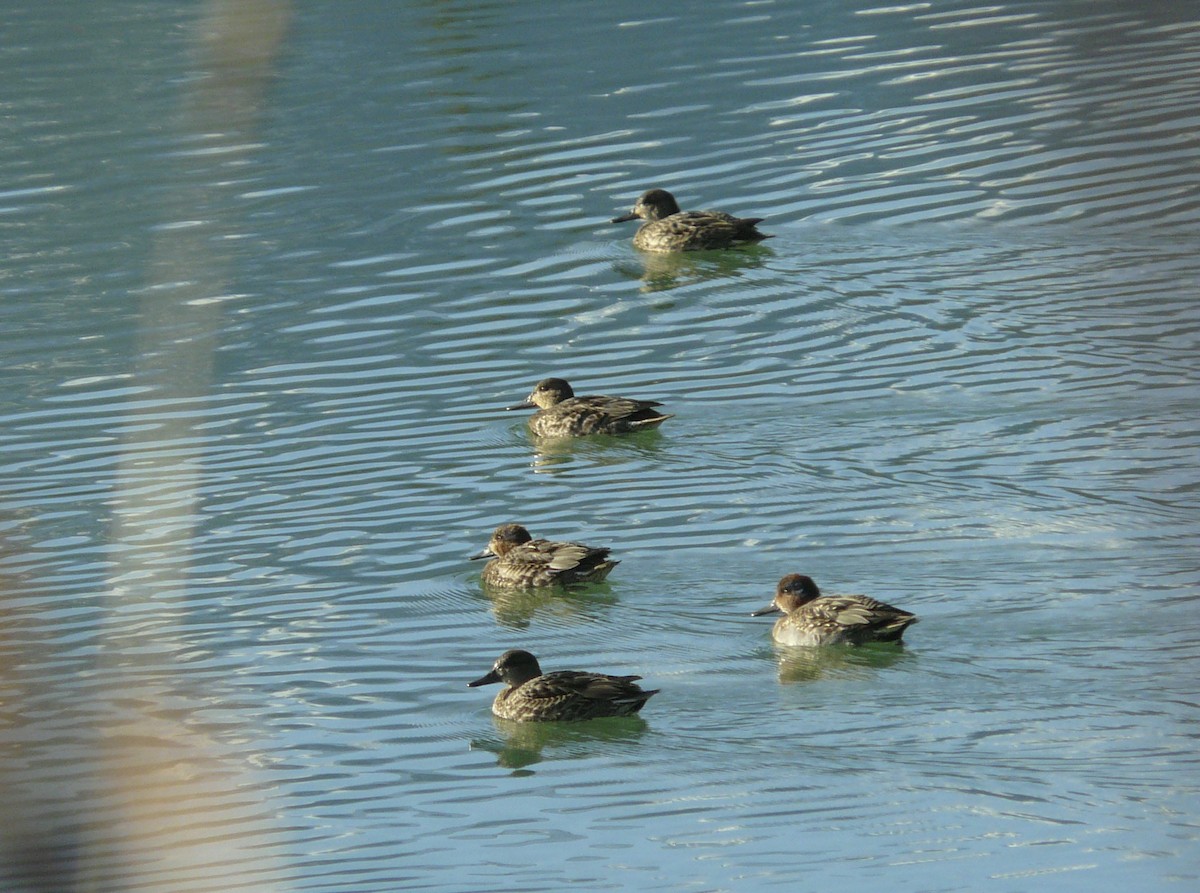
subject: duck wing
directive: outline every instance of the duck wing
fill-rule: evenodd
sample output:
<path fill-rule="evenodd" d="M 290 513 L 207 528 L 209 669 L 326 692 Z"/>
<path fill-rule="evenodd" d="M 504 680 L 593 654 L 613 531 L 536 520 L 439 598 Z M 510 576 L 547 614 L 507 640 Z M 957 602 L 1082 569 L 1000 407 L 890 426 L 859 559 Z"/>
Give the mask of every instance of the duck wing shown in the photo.
<path fill-rule="evenodd" d="M 568 698 L 585 698 L 590 700 L 611 701 L 615 699 L 627 699 L 631 694 L 644 695 L 643 691 L 635 683 L 641 676 L 611 676 L 590 672 L 569 670 L 546 673 L 529 681 L 519 687 L 522 699 L 553 700 Z"/>
<path fill-rule="evenodd" d="M 621 428 L 635 428 L 647 423 L 660 423 L 671 416 L 654 409 L 663 404 L 659 401 L 594 395 L 575 398 L 571 402 L 578 412 L 598 428 L 616 425 Z"/>
<path fill-rule="evenodd" d="M 672 215 L 653 224 L 659 231 L 680 240 L 685 240 L 689 248 L 723 247 L 738 238 L 738 228 L 735 218 L 722 212 L 708 211 L 687 211 Z"/>
<path fill-rule="evenodd" d="M 536 539 L 511 550 L 505 557 L 510 562 L 542 566 L 552 573 L 562 573 L 584 568 L 593 567 L 607 558 L 611 551 L 609 547 L 593 547 L 578 543 L 549 541 L 544 539 Z"/>
<path fill-rule="evenodd" d="M 616 676 L 601 674 L 583 674 L 592 677 L 582 682 L 579 694 L 590 699 L 616 703 L 640 700 L 644 701 L 650 695 L 634 683 L 642 678 L 638 675 Z"/>
<path fill-rule="evenodd" d="M 648 408 L 662 405 L 660 401 L 645 400 L 597 395 L 572 398 L 582 408 L 590 408 L 616 416 L 627 416 L 644 410 Z"/>
<path fill-rule="evenodd" d="M 917 620 L 915 615 L 869 597 L 858 595 L 822 596 L 805 606 L 809 614 L 813 617 L 849 630 L 857 631 L 868 635 L 892 632 L 898 635 L 903 629 Z"/>

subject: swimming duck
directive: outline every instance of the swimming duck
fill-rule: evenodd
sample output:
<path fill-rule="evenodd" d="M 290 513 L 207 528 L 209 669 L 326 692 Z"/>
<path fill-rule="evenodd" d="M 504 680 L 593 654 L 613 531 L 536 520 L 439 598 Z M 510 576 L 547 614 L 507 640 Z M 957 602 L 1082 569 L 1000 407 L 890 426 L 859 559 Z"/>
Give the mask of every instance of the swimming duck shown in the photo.
<path fill-rule="evenodd" d="M 755 228 L 765 218 L 738 218 L 720 211 L 681 211 L 673 195 L 664 189 L 651 189 L 640 196 L 630 213 L 611 219 L 613 224 L 641 218 L 645 221 L 632 239 L 634 247 L 646 251 L 667 252 L 727 248 L 738 242 L 758 241 L 771 237 Z"/>
<path fill-rule="evenodd" d="M 536 408 L 540 409 L 529 418 L 528 425 L 534 435 L 545 437 L 561 437 L 600 434 L 621 434 L 654 428 L 673 416 L 653 409 L 661 402 L 606 396 L 576 396 L 569 382 L 558 378 L 547 378 L 537 383 L 525 401 L 506 408 L 510 410 Z"/>
<path fill-rule="evenodd" d="M 492 713 L 503 719 L 521 722 L 532 721 L 572 721 L 613 716 L 627 716 L 637 713 L 658 690 L 644 690 L 634 683 L 643 677 L 635 675 L 617 676 L 581 671 L 557 671 L 543 674 L 536 658 L 528 651 L 513 649 L 501 654 L 488 674 L 467 684 L 471 688 L 503 681 L 507 686 L 498 693 L 492 705 Z"/>
<path fill-rule="evenodd" d="M 781 611 L 785 615 L 775 623 L 772 634 L 775 641 L 786 645 L 807 646 L 899 641 L 905 629 L 919 619 L 915 615 L 869 597 L 861 595 L 823 596 L 812 578 L 801 574 L 788 574 L 779 581 L 772 605 L 753 612 L 752 617 Z"/>
<path fill-rule="evenodd" d="M 608 557 L 611 550 L 607 547 L 594 547 L 572 542 L 558 542 L 532 538 L 525 526 L 510 523 L 497 526 L 485 548 L 470 559 L 493 558 L 482 571 L 482 582 L 486 585 L 505 588 L 533 588 L 602 581 L 619 562 Z"/>

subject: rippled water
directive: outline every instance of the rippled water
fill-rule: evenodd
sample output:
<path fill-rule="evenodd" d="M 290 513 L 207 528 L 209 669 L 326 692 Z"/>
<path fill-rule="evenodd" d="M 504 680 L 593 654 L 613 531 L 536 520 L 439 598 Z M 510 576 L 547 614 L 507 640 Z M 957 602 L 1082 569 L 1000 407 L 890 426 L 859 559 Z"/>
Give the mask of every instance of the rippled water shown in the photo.
<path fill-rule="evenodd" d="M 0 875 L 7 889 L 430 891 L 860 889 L 1187 889 L 1197 881 L 1196 588 L 1200 215 L 1200 17 L 1185 4 L 715 2 L 691 12 L 636 4 L 298 4 L 274 3 L 47 5 L 11 11 L 0 60 L 6 86 L 0 123 L 0 341 L 7 385 L 0 397 L 0 625 Z M 528 728 L 491 719 L 491 690 L 464 687 L 512 646 L 532 649 L 547 667 L 638 673 L 661 691 L 640 719 Z M 921 614 L 905 649 L 801 651 L 773 647 L 767 620 L 748 617 L 790 571 L 809 572 L 830 591 L 865 591 Z M 507 519 L 543 535 L 610 545 L 622 563 L 607 583 L 559 595 L 485 594 L 469 556 Z M 609 220 L 650 185 L 674 189 L 683 204 L 764 217 L 773 240 L 743 250 L 676 257 L 641 256 Z M 535 444 L 510 405 L 552 373 L 584 390 L 657 399 L 676 415 L 657 433 Z"/>

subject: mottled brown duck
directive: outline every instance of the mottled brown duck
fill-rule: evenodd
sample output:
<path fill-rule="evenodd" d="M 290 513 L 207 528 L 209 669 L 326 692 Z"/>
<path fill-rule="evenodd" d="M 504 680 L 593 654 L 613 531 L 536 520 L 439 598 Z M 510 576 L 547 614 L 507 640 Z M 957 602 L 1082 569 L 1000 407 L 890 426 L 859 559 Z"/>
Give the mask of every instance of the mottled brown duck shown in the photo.
<path fill-rule="evenodd" d="M 655 252 L 671 252 L 728 248 L 740 243 L 761 241 L 772 236 L 760 232 L 755 226 L 765 218 L 739 218 L 724 212 L 711 210 L 693 211 L 681 211 L 673 195 L 664 189 L 651 189 L 641 195 L 629 213 L 612 219 L 613 224 L 639 219 L 645 220 L 633 238 L 634 248 Z"/>
<path fill-rule="evenodd" d="M 620 561 L 609 559 L 610 548 L 589 546 L 579 543 L 534 539 L 525 527 L 519 524 L 509 523 L 498 526 L 493 532 L 486 548 L 471 556 L 471 560 L 491 558 L 480 576 L 485 585 L 503 588 L 532 588 L 566 586 L 574 583 L 602 581 Z"/>
<path fill-rule="evenodd" d="M 547 378 L 537 383 L 525 401 L 506 408 L 512 410 L 535 408 L 539 409 L 528 419 L 528 426 L 534 435 L 544 437 L 567 437 L 600 434 L 623 434 L 654 428 L 673 416 L 655 409 L 662 404 L 656 401 L 594 395 L 590 396 L 576 396 L 569 382 L 558 378 Z"/>
<path fill-rule="evenodd" d="M 785 615 L 776 621 L 772 633 L 774 640 L 784 645 L 811 646 L 899 641 L 906 628 L 918 620 L 916 615 L 863 595 L 823 595 L 811 577 L 799 574 L 789 574 L 779 581 L 774 599 L 770 605 L 753 612 L 752 617 L 781 612 Z"/>
<path fill-rule="evenodd" d="M 634 683 L 643 677 L 635 675 L 617 676 L 591 672 L 569 670 L 543 673 L 536 658 L 528 651 L 516 649 L 507 651 L 498 658 L 490 672 L 467 685 L 474 687 L 500 682 L 506 685 L 497 695 L 492 705 L 492 713 L 501 718 L 518 722 L 543 721 L 577 721 L 601 717 L 626 716 L 637 713 L 658 690 L 644 690 Z"/>

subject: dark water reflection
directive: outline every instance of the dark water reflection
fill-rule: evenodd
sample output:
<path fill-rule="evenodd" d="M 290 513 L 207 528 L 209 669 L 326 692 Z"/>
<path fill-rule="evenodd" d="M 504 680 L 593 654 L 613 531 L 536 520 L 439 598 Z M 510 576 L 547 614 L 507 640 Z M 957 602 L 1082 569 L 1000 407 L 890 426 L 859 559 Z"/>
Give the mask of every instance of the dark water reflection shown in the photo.
<path fill-rule="evenodd" d="M 640 5 L 121 3 L 13 8 L 0 55 L 6 90 L 0 149 L 0 341 L 7 385 L 0 394 L 0 810 L 0 886 L 7 890 L 538 890 L 830 888 L 949 889 L 1170 889 L 1195 883 L 1195 760 L 1197 363 L 1200 266 L 1200 19 L 1190 5 L 1071 0 L 1010 5 L 716 2 L 697 12 Z M 529 647 L 548 665 L 640 674 L 661 690 L 640 720 L 575 727 L 500 727 L 465 681 L 510 646 Z M 770 645 L 769 626 L 746 617 L 785 572 L 812 573 L 832 591 L 863 591 L 921 614 L 906 648 L 799 652 Z M 621 563 L 604 585 L 553 594 L 484 592 L 466 555 L 509 519 L 546 536 L 610 544 Z M 738 251 L 643 257 L 608 219 L 651 185 L 672 189 L 683 204 L 762 216 L 771 241 Z M 537 443 L 507 407 L 549 374 L 582 390 L 659 399 L 676 418 L 638 437 Z"/>
<path fill-rule="evenodd" d="M 918 659 L 903 646 L 881 645 L 854 648 L 848 647 L 809 648 L 776 646 L 779 681 L 785 683 L 809 682 L 826 677 L 841 677 L 859 679 L 875 679 L 874 671 L 892 667 L 901 661 Z M 887 686 L 887 678 L 879 678 L 879 685 Z"/>
<path fill-rule="evenodd" d="M 649 727 L 643 718 L 636 716 L 598 719 L 575 723 L 518 723 L 492 717 L 498 737 L 472 740 L 470 748 L 495 754 L 497 765 L 502 768 L 528 771 L 530 767 L 547 759 L 588 759 L 626 751 L 645 736 Z"/>
<path fill-rule="evenodd" d="M 645 462 L 662 456 L 669 445 L 664 441 L 662 432 L 657 428 L 628 435 L 597 435 L 586 438 L 551 438 L 529 435 L 528 441 L 533 450 L 530 466 L 537 473 L 553 475 L 570 472 L 573 463 L 582 462 L 597 469 L 610 468 L 615 470 L 625 466 L 632 470 Z M 654 399 L 648 395 L 643 399 Z"/>
<path fill-rule="evenodd" d="M 617 596 L 609 584 L 581 584 L 565 590 L 550 588 L 519 590 L 482 586 L 483 594 L 498 623 L 511 629 L 520 630 L 528 628 L 535 617 L 550 625 L 565 625 L 601 621 L 617 601 Z"/>
<path fill-rule="evenodd" d="M 709 280 L 734 279 L 748 272 L 761 268 L 770 257 L 770 249 L 757 245 L 722 251 L 671 253 L 636 252 L 634 259 L 623 257 L 614 264 L 614 268 L 620 275 L 641 281 L 642 292 L 652 293 L 705 282 Z"/>

